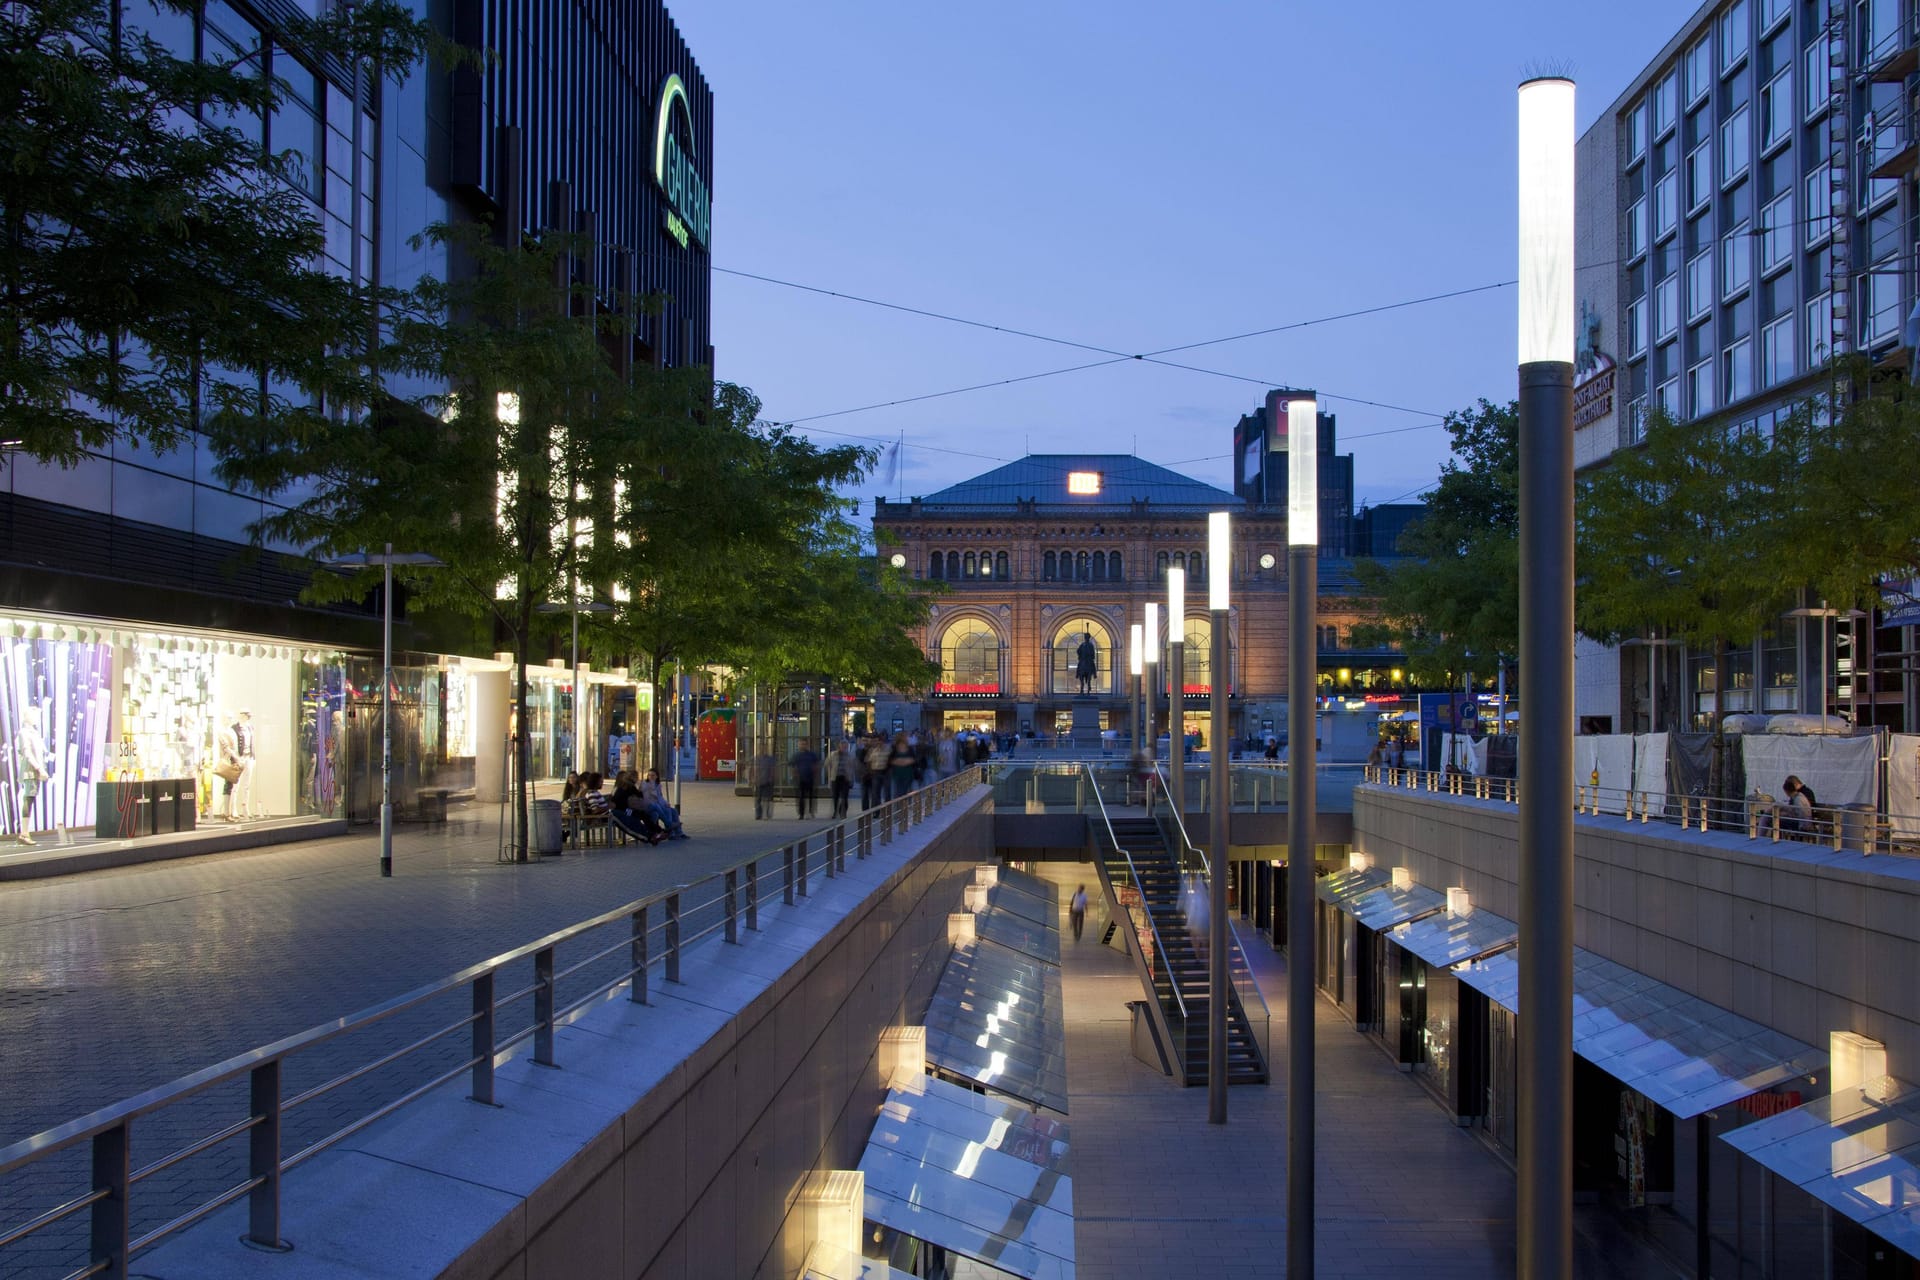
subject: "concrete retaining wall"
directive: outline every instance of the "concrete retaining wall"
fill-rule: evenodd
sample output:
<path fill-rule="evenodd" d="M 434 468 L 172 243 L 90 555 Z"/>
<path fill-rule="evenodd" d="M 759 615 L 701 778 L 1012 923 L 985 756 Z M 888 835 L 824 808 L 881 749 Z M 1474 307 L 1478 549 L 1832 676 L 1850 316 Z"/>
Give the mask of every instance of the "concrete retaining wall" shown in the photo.
<path fill-rule="evenodd" d="M 1886 1043 L 1895 1075 L 1920 1075 L 1920 860 L 1839 852 L 1820 845 L 1754 840 L 1729 832 L 1683 832 L 1671 825 L 1582 816 L 1575 823 L 1575 944 L 1824 1050 L 1832 1030 L 1851 1030 Z M 1374 855 L 1376 867 L 1409 866 L 1422 886 L 1465 886 L 1475 905 L 1517 919 L 1517 811 L 1512 805 L 1378 786 L 1360 786 L 1354 793 L 1355 848 Z"/>

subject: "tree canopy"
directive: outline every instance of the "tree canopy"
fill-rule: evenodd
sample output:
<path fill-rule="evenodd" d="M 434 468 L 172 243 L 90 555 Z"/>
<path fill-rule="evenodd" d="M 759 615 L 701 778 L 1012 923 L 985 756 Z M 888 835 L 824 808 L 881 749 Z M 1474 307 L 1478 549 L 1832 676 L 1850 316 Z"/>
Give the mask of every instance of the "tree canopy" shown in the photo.
<path fill-rule="evenodd" d="M 316 20 L 294 17 L 267 42 L 248 23 L 208 35 L 201 59 L 177 57 L 197 6 L 186 0 L 133 0 L 117 22 L 113 0 L 37 0 L 0 10 L 0 276 L 0 427 L 30 455 L 69 464 L 119 438 L 164 451 L 218 407 L 262 417 L 307 417 L 316 398 L 362 399 L 370 293 L 325 266 L 316 196 L 324 176 L 310 123 L 303 145 L 282 106 L 292 97 L 314 98 L 316 80 L 293 55 L 361 59 L 401 78 L 437 43 L 429 25 L 394 0 L 364 0 Z"/>
<path fill-rule="evenodd" d="M 1518 651 L 1518 417 L 1516 404 L 1496 405 L 1482 399 L 1473 408 L 1447 414 L 1444 424 L 1452 438 L 1453 456 L 1444 464 L 1437 487 L 1422 496 L 1428 509 L 1402 536 L 1395 550 L 1404 560 L 1362 560 L 1356 567 L 1363 586 L 1376 601 L 1377 621 L 1355 630 L 1364 643 L 1385 643 L 1402 650 L 1416 679 L 1444 684 L 1463 672 L 1513 660 Z"/>

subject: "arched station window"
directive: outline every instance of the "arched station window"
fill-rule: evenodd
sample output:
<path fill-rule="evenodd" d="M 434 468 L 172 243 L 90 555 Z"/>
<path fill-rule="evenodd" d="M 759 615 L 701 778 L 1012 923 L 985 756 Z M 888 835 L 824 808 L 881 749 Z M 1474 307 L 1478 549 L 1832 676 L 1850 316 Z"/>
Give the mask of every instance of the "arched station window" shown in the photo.
<path fill-rule="evenodd" d="M 1071 696 L 1077 694 L 1080 686 L 1077 675 L 1078 651 L 1084 637 L 1092 640 L 1095 652 L 1095 675 L 1092 688 L 1095 696 L 1106 696 L 1113 691 L 1113 636 L 1104 622 L 1090 615 L 1071 615 L 1059 625 L 1050 648 L 1051 686 L 1053 694 Z"/>
<path fill-rule="evenodd" d="M 1005 581 L 1010 579 L 1009 557 L 1007 552 L 1001 551 L 995 555 L 995 570 L 994 575 L 997 580 Z"/>
<path fill-rule="evenodd" d="M 930 554 L 928 576 L 935 580 L 945 580 L 945 561 L 943 552 L 936 551 Z"/>
<path fill-rule="evenodd" d="M 988 623 L 976 618 L 961 618 L 952 623 L 942 635 L 939 652 L 941 669 L 938 691 L 960 694 L 968 693 L 981 694 L 998 693 L 1001 688 L 1001 645 L 998 635 Z"/>
<path fill-rule="evenodd" d="M 1042 576 L 1044 580 L 1052 581 L 1056 579 L 1057 573 L 1057 566 L 1056 553 L 1052 551 L 1044 552 Z"/>
<path fill-rule="evenodd" d="M 959 552 L 951 551 L 947 553 L 946 562 L 947 575 L 948 580 L 959 580 L 961 571 L 961 564 Z"/>

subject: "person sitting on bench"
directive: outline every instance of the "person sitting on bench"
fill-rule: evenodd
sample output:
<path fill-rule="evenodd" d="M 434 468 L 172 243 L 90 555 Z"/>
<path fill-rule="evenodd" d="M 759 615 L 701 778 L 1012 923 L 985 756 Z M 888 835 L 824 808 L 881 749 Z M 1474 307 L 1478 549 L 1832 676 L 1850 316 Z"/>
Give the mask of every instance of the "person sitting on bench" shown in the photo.
<path fill-rule="evenodd" d="M 643 800 L 634 773 L 623 770 L 617 776 L 616 788 L 612 799 L 611 818 L 622 830 L 649 845 L 661 843 L 668 838 L 666 832 Z"/>
<path fill-rule="evenodd" d="M 1781 804 L 1779 822 L 1782 833 L 1812 834 L 1816 828 L 1814 812 L 1817 801 L 1812 790 L 1796 776 L 1790 775 L 1784 779 L 1783 788 L 1786 798 Z"/>
<path fill-rule="evenodd" d="M 668 802 L 662 786 L 658 769 L 650 769 L 646 777 L 639 785 L 641 803 L 647 806 L 655 820 L 664 828 L 670 838 L 688 838 L 682 827 L 678 812 Z"/>

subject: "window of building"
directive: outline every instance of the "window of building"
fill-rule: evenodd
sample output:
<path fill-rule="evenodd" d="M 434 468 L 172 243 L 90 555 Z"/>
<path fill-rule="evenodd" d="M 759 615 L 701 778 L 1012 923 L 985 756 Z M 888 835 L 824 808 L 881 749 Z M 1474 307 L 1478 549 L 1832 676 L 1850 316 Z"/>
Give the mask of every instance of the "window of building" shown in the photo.
<path fill-rule="evenodd" d="M 1712 413 L 1715 404 L 1714 389 L 1713 361 L 1709 358 L 1694 365 L 1688 370 L 1686 378 L 1689 415 L 1697 418 Z"/>
<path fill-rule="evenodd" d="M 1790 620 L 1775 620 L 1760 635 L 1762 670 L 1762 710 L 1768 712 L 1797 710 L 1797 650 L 1795 628 Z"/>
<path fill-rule="evenodd" d="M 1725 236 L 1722 242 L 1722 295 L 1729 299 L 1744 291 L 1751 282 L 1751 239 L 1747 224 L 1743 223 Z"/>
<path fill-rule="evenodd" d="M 1177 551 L 1173 553 L 1173 560 L 1174 566 L 1185 571 L 1187 559 L 1185 551 Z"/>
<path fill-rule="evenodd" d="M 1199 550 L 1194 550 L 1189 553 L 1189 585 L 1199 583 L 1204 577 L 1203 557 Z"/>
<path fill-rule="evenodd" d="M 1704 98 L 1713 84 L 1712 46 L 1709 38 L 1703 37 L 1686 52 L 1684 63 L 1686 100 L 1689 107 Z"/>
<path fill-rule="evenodd" d="M 1010 565 L 1008 553 L 1000 550 L 995 557 L 995 578 L 1002 581 L 1010 580 Z"/>
<path fill-rule="evenodd" d="M 928 575 L 933 580 L 945 580 L 945 565 L 943 553 L 936 551 L 929 556 Z"/>
<path fill-rule="evenodd" d="M 1638 259 L 1645 253 L 1648 246 L 1647 205 L 1645 197 L 1633 202 L 1627 211 L 1628 233 L 1628 260 Z"/>
<path fill-rule="evenodd" d="M 1690 322 L 1708 314 L 1715 297 L 1713 274 L 1713 258 L 1711 247 L 1707 247 L 1689 261 L 1687 271 L 1687 316 Z"/>
<path fill-rule="evenodd" d="M 1763 35 L 1770 33 L 1778 24 L 1786 21 L 1791 9 L 1791 0 L 1761 0 L 1759 20 L 1760 29 Z"/>
<path fill-rule="evenodd" d="M 955 551 L 949 551 L 946 557 L 946 576 L 948 580 L 959 581 L 961 574 L 961 563 L 960 554 Z"/>
<path fill-rule="evenodd" d="M 1731 405 L 1753 393 L 1753 357 L 1752 342 L 1750 338 L 1743 338 L 1728 346 L 1723 354 L 1723 403 Z"/>
<path fill-rule="evenodd" d="M 1721 164 L 1721 184 L 1726 185 L 1745 173 L 1749 165 L 1751 141 L 1750 108 L 1742 106 L 1731 114 L 1722 124 L 1720 130 Z"/>
<path fill-rule="evenodd" d="M 1902 41 L 1901 0 L 1864 0 L 1861 6 L 1862 12 L 1861 36 L 1867 46 L 1861 61 L 1863 66 L 1871 66 L 1887 57 L 1900 47 Z"/>
<path fill-rule="evenodd" d="M 1656 389 L 1655 406 L 1662 415 L 1672 421 L 1680 420 L 1682 415 L 1680 378 L 1676 376 L 1660 383 Z"/>
<path fill-rule="evenodd" d="M 1703 143 L 1689 152 L 1685 159 L 1686 196 L 1688 212 L 1691 213 L 1705 205 L 1714 192 L 1712 150 L 1709 144 Z"/>
<path fill-rule="evenodd" d="M 1831 164 L 1824 163 L 1808 174 L 1805 181 L 1806 211 L 1805 226 L 1807 247 L 1817 245 L 1832 234 L 1832 211 Z"/>
<path fill-rule="evenodd" d="M 1643 101 L 1629 111 L 1626 124 L 1629 166 L 1644 158 L 1648 140 L 1647 104 Z"/>
<path fill-rule="evenodd" d="M 1654 190 L 1654 238 L 1656 242 L 1663 241 L 1674 233 L 1677 228 L 1678 210 L 1677 172 L 1669 171 L 1656 182 Z"/>
<path fill-rule="evenodd" d="M 1113 673 L 1111 633 L 1102 621 L 1089 615 L 1069 617 L 1062 623 L 1051 646 L 1051 692 L 1057 695 L 1070 695 L 1079 692 L 1079 646 L 1087 639 L 1094 645 L 1095 672 L 1092 687 L 1097 694 L 1111 691 Z"/>
<path fill-rule="evenodd" d="M 1204 611 L 1190 610 L 1183 619 L 1183 693 L 1212 693 L 1212 633 L 1210 619 Z"/>
<path fill-rule="evenodd" d="M 1644 438 L 1647 422 L 1648 404 L 1645 396 L 1637 396 L 1627 402 L 1620 423 L 1620 443 L 1622 447 L 1630 446 L 1638 443 Z"/>
<path fill-rule="evenodd" d="M 1879 261 L 1861 280 L 1860 309 L 1861 314 L 1860 341 L 1863 346 L 1874 346 L 1897 336 L 1900 325 L 1900 262 L 1896 256 Z"/>
<path fill-rule="evenodd" d="M 1873 178 L 1871 172 L 1900 151 L 1903 145 L 1898 106 L 1889 106 L 1869 113 L 1863 125 L 1863 137 L 1869 144 L 1859 166 L 1861 179 L 1860 200 L 1862 209 L 1873 209 L 1890 200 L 1897 194 L 1900 183 L 1899 178 Z"/>
<path fill-rule="evenodd" d="M 1097 551 L 1092 554 L 1091 561 L 1091 580 L 1098 582 L 1104 582 L 1107 576 L 1106 555 L 1105 551 Z"/>
<path fill-rule="evenodd" d="M 1823 31 L 1806 49 L 1803 56 L 1804 109 L 1807 116 L 1811 117 L 1825 111 L 1830 103 L 1830 84 L 1831 38 Z"/>
<path fill-rule="evenodd" d="M 1790 311 L 1765 327 L 1762 332 L 1762 384 L 1768 387 L 1776 386 L 1791 379 L 1795 372 L 1795 330 L 1793 313 Z"/>
<path fill-rule="evenodd" d="M 1670 277 L 1656 284 L 1654 295 L 1655 331 L 1657 340 L 1664 341 L 1677 331 L 1679 321 L 1678 302 L 1678 278 Z"/>
<path fill-rule="evenodd" d="M 966 579 L 972 579 L 976 577 L 976 559 L 974 551 L 967 551 L 963 557 L 962 577 Z"/>
<path fill-rule="evenodd" d="M 1720 60 L 1722 74 L 1730 72 L 1747 57 L 1750 43 L 1750 19 L 1746 0 L 1736 0 L 1721 14 L 1719 22 Z"/>
<path fill-rule="evenodd" d="M 1761 102 L 1762 151 L 1769 152 L 1777 145 L 1786 142 L 1797 119 L 1791 68 L 1780 71 L 1762 90 Z"/>
<path fill-rule="evenodd" d="M 1086 551 L 1078 552 L 1075 558 L 1075 578 L 1079 581 L 1091 581 L 1090 557 Z"/>
<path fill-rule="evenodd" d="M 1157 553 L 1156 564 L 1156 576 L 1163 580 L 1167 577 L 1170 560 L 1169 554 L 1165 551 Z"/>
<path fill-rule="evenodd" d="M 1647 312 L 1646 299 L 1635 299 L 1629 305 L 1627 311 L 1628 358 L 1636 358 L 1644 353 L 1647 343 Z"/>
<path fill-rule="evenodd" d="M 1109 577 L 1114 580 L 1124 580 L 1124 574 L 1122 553 L 1118 551 L 1109 553 Z"/>
<path fill-rule="evenodd" d="M 1048 551 L 1043 554 L 1042 569 L 1043 580 L 1056 580 L 1057 574 L 1057 563 L 1056 552 Z"/>
<path fill-rule="evenodd" d="M 989 624 L 976 618 L 963 618 L 950 625 L 943 634 L 939 645 L 940 683 L 946 692 L 981 693 L 998 693 L 1001 689 L 1001 644 L 998 636 Z"/>
<path fill-rule="evenodd" d="M 1818 368 L 1824 365 L 1830 358 L 1833 321 L 1831 292 L 1825 292 L 1809 301 L 1806 306 L 1808 368 Z"/>
<path fill-rule="evenodd" d="M 1678 73 L 1669 73 L 1656 87 L 1652 96 L 1653 112 L 1653 137 L 1657 140 L 1663 137 L 1674 127 L 1677 117 Z"/>
<path fill-rule="evenodd" d="M 1761 216 L 1762 238 L 1762 274 L 1768 275 L 1790 264 L 1796 241 L 1793 193 L 1790 189 L 1765 207 Z"/>

